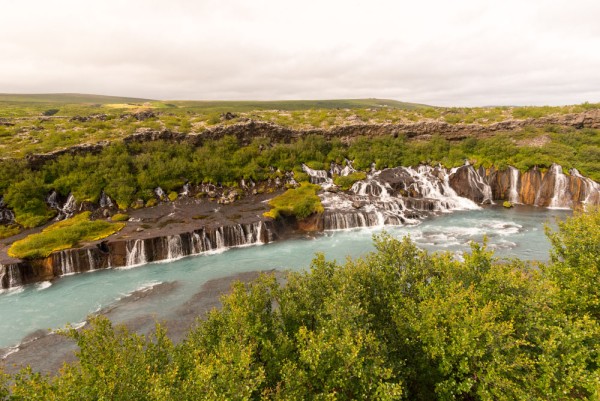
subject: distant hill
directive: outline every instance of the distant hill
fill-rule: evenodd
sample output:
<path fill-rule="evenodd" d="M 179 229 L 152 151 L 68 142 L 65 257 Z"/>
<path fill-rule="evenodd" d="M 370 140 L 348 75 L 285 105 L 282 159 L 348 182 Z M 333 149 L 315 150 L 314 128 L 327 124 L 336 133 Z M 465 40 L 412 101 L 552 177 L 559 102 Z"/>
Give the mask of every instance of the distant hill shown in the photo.
<path fill-rule="evenodd" d="M 71 104 L 86 104 L 84 103 L 94 104 L 134 103 L 147 102 L 152 100 L 147 99 L 124 97 L 97 95 L 89 94 L 67 93 L 35 94 L 8 94 L 0 93 L 0 102 L 12 102 L 35 103 Z"/>

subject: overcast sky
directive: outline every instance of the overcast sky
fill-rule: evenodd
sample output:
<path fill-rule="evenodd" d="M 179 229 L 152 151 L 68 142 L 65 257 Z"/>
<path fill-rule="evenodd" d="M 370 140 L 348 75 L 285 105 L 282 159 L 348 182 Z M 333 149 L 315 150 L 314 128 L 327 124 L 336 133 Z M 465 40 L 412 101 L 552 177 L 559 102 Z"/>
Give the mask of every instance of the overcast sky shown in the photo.
<path fill-rule="evenodd" d="M 158 99 L 312 99 L 376 97 L 447 106 L 478 105 L 569 104 L 600 100 L 600 0 L 432 0 L 428 1 L 354 0 L 159 0 L 128 1 L 106 0 L 0 0 L 0 93 L 73 92 L 131 96 Z"/>

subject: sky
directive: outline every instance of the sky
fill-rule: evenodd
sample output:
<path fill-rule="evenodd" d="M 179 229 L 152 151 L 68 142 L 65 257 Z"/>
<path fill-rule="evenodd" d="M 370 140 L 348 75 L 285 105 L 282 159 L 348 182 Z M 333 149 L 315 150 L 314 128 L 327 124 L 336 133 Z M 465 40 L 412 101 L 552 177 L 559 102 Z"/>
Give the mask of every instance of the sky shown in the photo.
<path fill-rule="evenodd" d="M 0 93 L 87 93 L 169 100 L 251 100 L 369 98 L 384 98 L 442 106 L 531 105 L 558 105 L 600 101 L 600 0 L 424 0 L 418 1 L 356 0 L 196 0 L 103 0 L 99 1 L 71 0 L 0 0 Z"/>

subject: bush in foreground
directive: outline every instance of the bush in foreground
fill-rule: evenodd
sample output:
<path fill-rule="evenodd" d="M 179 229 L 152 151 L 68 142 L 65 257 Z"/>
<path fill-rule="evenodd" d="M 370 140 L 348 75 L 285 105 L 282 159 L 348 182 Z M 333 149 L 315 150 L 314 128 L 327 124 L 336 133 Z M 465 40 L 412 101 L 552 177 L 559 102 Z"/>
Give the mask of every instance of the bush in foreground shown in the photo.
<path fill-rule="evenodd" d="M 289 274 L 283 286 L 270 274 L 248 284 L 236 283 L 231 294 L 223 297 L 223 308 L 210 313 L 179 345 L 172 345 L 159 325 L 153 335 L 144 337 L 112 325 L 105 317 L 92 318 L 89 329 L 67 332 L 79 344 L 78 363 L 65 366 L 57 377 L 42 376 L 27 370 L 13 378 L 12 399 L 43 400 L 88 400 L 107 399 L 130 400 L 195 400 L 199 399 L 270 400 L 390 400 L 395 399 L 418 400 L 540 400 L 597 399 L 599 388 L 598 356 L 600 333 L 597 317 L 585 309 L 571 312 L 567 297 L 578 281 L 568 280 L 559 284 L 555 279 L 596 252 L 595 248 L 577 248 L 578 257 L 569 254 L 577 242 L 575 224 L 567 223 L 553 236 L 554 256 L 549 265 L 535 269 L 519 260 L 499 261 L 483 246 L 475 244 L 461 262 L 446 254 L 431 254 L 417 248 L 409 239 L 397 240 L 385 235 L 375 237 L 376 252 L 342 265 L 318 255 L 307 272 Z M 597 236 L 600 228 L 597 215 L 578 215 L 574 221 L 586 232 Z M 594 266 L 582 264 L 575 271 L 596 282 L 600 277 Z M 0 377 L 0 395 L 7 399 L 8 382 Z"/>

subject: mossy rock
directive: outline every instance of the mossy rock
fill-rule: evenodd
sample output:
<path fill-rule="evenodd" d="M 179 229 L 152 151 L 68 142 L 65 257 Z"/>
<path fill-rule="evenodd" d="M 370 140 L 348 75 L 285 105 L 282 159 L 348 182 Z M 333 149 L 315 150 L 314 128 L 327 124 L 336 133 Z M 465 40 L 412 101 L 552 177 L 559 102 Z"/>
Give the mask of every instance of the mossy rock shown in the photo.
<path fill-rule="evenodd" d="M 503 203 L 503 207 L 508 208 L 512 208 L 513 206 L 513 204 L 509 201 L 504 201 Z"/>

